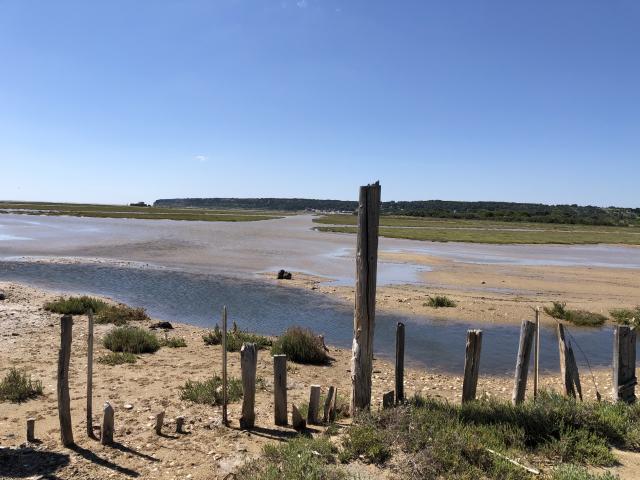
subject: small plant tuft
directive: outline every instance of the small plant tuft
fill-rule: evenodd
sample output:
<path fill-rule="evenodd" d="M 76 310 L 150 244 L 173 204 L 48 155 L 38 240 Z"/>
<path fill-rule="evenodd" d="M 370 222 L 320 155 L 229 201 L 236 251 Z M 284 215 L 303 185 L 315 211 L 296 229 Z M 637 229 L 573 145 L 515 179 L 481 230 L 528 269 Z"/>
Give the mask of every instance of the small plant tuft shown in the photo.
<path fill-rule="evenodd" d="M 20 403 L 43 394 L 43 389 L 42 382 L 37 380 L 32 380 L 30 376 L 16 368 L 11 368 L 4 378 L 0 383 L 0 401 L 8 401 L 14 403 Z"/>
<path fill-rule="evenodd" d="M 223 399 L 222 378 L 214 374 L 213 378 L 203 381 L 194 381 L 188 380 L 184 386 L 180 387 L 181 393 L 180 400 L 186 400 L 201 404 L 216 405 L 220 405 Z M 234 402 L 239 400 L 242 396 L 242 382 L 236 378 L 229 378 L 227 396 L 229 402 Z"/>
<path fill-rule="evenodd" d="M 139 327 L 124 326 L 122 327 L 117 327 L 107 333 L 103 339 L 103 345 L 108 349 L 114 352 L 121 352 L 137 354 L 148 353 L 155 353 L 160 347 L 160 343 L 155 335 Z"/>
<path fill-rule="evenodd" d="M 181 337 L 167 337 L 169 338 L 164 338 L 161 342 L 161 346 L 165 347 L 174 348 L 182 348 L 187 346 L 185 339 Z"/>
<path fill-rule="evenodd" d="M 308 329 L 295 326 L 287 329 L 284 334 L 277 339 L 273 344 L 271 354 L 286 354 L 289 360 L 296 363 L 322 365 L 328 363 L 330 359 L 322 343 L 317 334 Z"/>
<path fill-rule="evenodd" d="M 243 343 L 255 343 L 258 349 L 263 349 L 271 346 L 272 342 L 268 337 L 243 331 L 238 329 L 237 328 L 234 321 L 234 327 L 231 331 L 227 331 L 227 352 L 239 352 Z M 203 335 L 203 340 L 206 345 L 220 345 L 222 342 L 222 332 L 217 324 L 212 331 L 210 331 Z"/>
<path fill-rule="evenodd" d="M 92 310 L 95 314 L 110 306 L 102 300 L 88 296 L 74 296 L 66 298 L 61 297 L 44 305 L 44 309 L 51 312 L 60 314 L 83 315 Z"/>
<path fill-rule="evenodd" d="M 124 364 L 132 364 L 136 362 L 137 358 L 134 354 L 126 352 L 111 352 L 97 359 L 99 363 L 108 365 L 112 366 Z"/>
<path fill-rule="evenodd" d="M 125 325 L 132 321 L 142 321 L 150 319 L 144 308 L 135 308 L 122 304 L 117 305 L 110 305 L 98 312 L 95 318 L 96 323 L 101 324 L 113 324 L 119 326 Z"/>
<path fill-rule="evenodd" d="M 629 309 L 625 308 L 615 309 L 610 310 L 611 317 L 615 319 L 617 323 L 624 325 L 636 326 L 640 326 L 640 306 L 637 306 L 633 309 Z"/>
<path fill-rule="evenodd" d="M 552 307 L 544 307 L 544 312 L 548 315 L 554 318 L 567 321 L 580 326 L 601 326 L 606 322 L 607 318 L 606 316 L 601 314 L 582 310 L 571 310 L 566 308 L 566 302 L 553 302 Z"/>
<path fill-rule="evenodd" d="M 435 308 L 449 308 L 454 307 L 458 304 L 447 296 L 435 296 L 433 297 L 429 296 L 427 302 L 424 303 L 424 306 Z"/>

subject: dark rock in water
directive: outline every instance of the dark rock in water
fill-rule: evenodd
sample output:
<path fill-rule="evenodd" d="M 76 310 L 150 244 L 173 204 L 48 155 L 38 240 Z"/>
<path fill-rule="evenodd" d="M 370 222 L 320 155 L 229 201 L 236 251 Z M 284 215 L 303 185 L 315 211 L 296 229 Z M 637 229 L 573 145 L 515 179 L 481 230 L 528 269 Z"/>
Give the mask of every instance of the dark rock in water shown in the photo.
<path fill-rule="evenodd" d="M 285 279 L 289 280 L 292 279 L 292 275 L 291 272 L 288 272 L 283 269 L 282 269 L 278 272 L 277 277 L 277 279 L 282 280 L 280 279 Z"/>
<path fill-rule="evenodd" d="M 0 291 L 0 301 L 5 300 L 6 298 L 5 294 L 1 289 Z"/>
<path fill-rule="evenodd" d="M 160 321 L 162 322 L 157 322 L 149 326 L 150 329 L 164 329 L 166 330 L 173 329 L 173 327 L 171 323 L 166 321 Z"/>

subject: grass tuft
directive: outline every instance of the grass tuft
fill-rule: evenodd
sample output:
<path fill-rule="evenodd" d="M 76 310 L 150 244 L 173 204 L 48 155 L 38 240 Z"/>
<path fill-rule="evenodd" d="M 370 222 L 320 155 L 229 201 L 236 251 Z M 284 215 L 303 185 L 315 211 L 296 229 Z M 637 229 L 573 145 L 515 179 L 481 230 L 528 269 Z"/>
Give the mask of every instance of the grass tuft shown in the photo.
<path fill-rule="evenodd" d="M 194 381 L 188 380 L 184 386 L 180 387 L 181 393 L 180 400 L 188 400 L 195 403 L 213 405 L 220 405 L 223 399 L 222 378 L 214 374 L 213 378 L 203 381 Z M 236 378 L 229 378 L 228 381 L 227 397 L 229 402 L 234 402 L 239 400 L 242 396 L 242 382 Z"/>
<path fill-rule="evenodd" d="M 121 352 L 137 354 L 146 353 L 155 353 L 160 347 L 160 343 L 155 335 L 139 327 L 124 326 L 115 328 L 106 334 L 103 340 L 103 345 L 108 349 L 114 352 Z"/>
<path fill-rule="evenodd" d="M 606 322 L 607 318 L 606 316 L 598 313 L 590 312 L 583 310 L 571 310 L 566 308 L 566 303 L 562 302 L 553 302 L 552 307 L 544 307 L 544 312 L 554 318 L 567 321 L 580 326 L 601 326 Z"/>
<path fill-rule="evenodd" d="M 437 296 L 433 297 L 429 296 L 427 302 L 424 303 L 424 306 L 427 306 L 435 308 L 447 308 L 454 307 L 458 304 L 447 296 Z"/>
<path fill-rule="evenodd" d="M 596 473 L 590 473 L 586 468 L 572 464 L 566 464 L 560 466 L 554 470 L 551 479 L 554 480 L 616 480 L 620 478 L 608 472 L 600 474 Z"/>
<path fill-rule="evenodd" d="M 44 305 L 44 309 L 51 312 L 61 314 L 82 315 L 91 310 L 95 313 L 98 313 L 109 306 L 107 303 L 102 300 L 88 296 L 76 296 L 67 298 L 61 297 Z"/>
<path fill-rule="evenodd" d="M 272 342 L 269 338 L 261 335 L 249 333 L 238 329 L 227 331 L 227 352 L 239 352 L 243 343 L 255 343 L 258 349 L 263 349 L 271 346 Z M 222 330 L 216 325 L 213 330 L 206 333 L 203 337 L 204 343 L 207 345 L 220 345 L 222 341 Z"/>
<path fill-rule="evenodd" d="M 95 317 L 95 322 L 99 324 L 113 324 L 119 326 L 125 325 L 131 321 L 142 321 L 150 319 L 144 308 L 135 308 L 122 304 L 117 305 L 109 305 L 99 311 Z"/>
<path fill-rule="evenodd" d="M 617 323 L 624 325 L 636 326 L 640 326 L 640 306 L 637 306 L 633 309 L 629 309 L 625 308 L 615 309 L 610 310 L 611 317 L 615 319 Z"/>
<path fill-rule="evenodd" d="M 163 347 L 176 348 L 182 348 L 187 346 L 185 339 L 181 337 L 165 337 L 161 342 L 161 346 Z"/>
<path fill-rule="evenodd" d="M 111 352 L 97 359 L 99 363 L 108 365 L 113 366 L 123 364 L 132 364 L 136 362 L 137 358 L 134 354 L 125 352 Z"/>
<path fill-rule="evenodd" d="M 26 373 L 12 367 L 0 383 L 0 401 L 8 401 L 14 403 L 20 403 L 43 394 L 43 389 L 42 382 L 37 380 L 33 380 Z"/>
<path fill-rule="evenodd" d="M 271 351 L 272 354 L 286 354 L 289 360 L 296 363 L 322 365 L 328 363 L 330 359 L 326 352 L 322 343 L 317 334 L 308 329 L 295 326 L 287 329 L 273 344 Z"/>

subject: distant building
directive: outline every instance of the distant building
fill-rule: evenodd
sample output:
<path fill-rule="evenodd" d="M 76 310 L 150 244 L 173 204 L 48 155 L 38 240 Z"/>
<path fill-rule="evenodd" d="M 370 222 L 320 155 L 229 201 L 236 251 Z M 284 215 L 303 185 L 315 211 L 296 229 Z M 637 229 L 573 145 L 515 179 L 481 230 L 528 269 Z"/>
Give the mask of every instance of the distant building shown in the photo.
<path fill-rule="evenodd" d="M 144 202 L 139 202 L 135 203 L 130 203 L 130 206 L 137 207 L 147 207 L 151 206 L 149 205 Z"/>

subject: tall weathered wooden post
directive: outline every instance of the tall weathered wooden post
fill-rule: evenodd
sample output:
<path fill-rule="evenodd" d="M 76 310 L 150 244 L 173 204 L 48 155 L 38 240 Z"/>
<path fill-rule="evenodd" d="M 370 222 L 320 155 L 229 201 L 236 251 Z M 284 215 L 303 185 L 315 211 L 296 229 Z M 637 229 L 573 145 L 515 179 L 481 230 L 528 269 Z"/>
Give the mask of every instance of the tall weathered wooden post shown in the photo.
<path fill-rule="evenodd" d="M 635 387 L 637 380 L 635 373 L 636 359 L 636 329 L 628 326 L 616 326 L 614 330 L 613 361 L 613 399 L 631 403 L 635 402 L 636 398 L 635 393 Z"/>
<path fill-rule="evenodd" d="M 482 340 L 482 330 L 469 330 L 467 333 L 467 338 L 465 354 L 464 374 L 462 400 L 463 403 L 475 400 L 478 379 Z"/>
<path fill-rule="evenodd" d="M 92 404 L 92 390 L 93 368 L 93 354 L 94 332 L 94 322 L 92 310 L 88 310 L 88 324 L 87 347 L 87 383 L 86 390 L 87 399 L 86 412 L 87 434 L 90 438 L 94 438 L 93 427 Z"/>
<path fill-rule="evenodd" d="M 241 372 L 243 391 L 242 414 L 240 420 L 240 427 L 244 429 L 250 429 L 254 427 L 255 421 L 255 404 L 256 382 L 257 356 L 258 351 L 255 343 L 244 343 L 241 348 L 240 357 L 241 355 Z"/>
<path fill-rule="evenodd" d="M 222 404 L 222 422 L 226 427 L 228 424 L 228 417 L 227 410 L 228 396 L 227 373 L 227 308 L 225 304 L 223 308 L 222 317 L 222 339 L 221 343 L 222 349 L 222 397 L 223 395 Z"/>
<path fill-rule="evenodd" d="M 65 315 L 61 317 L 61 343 L 59 352 L 57 378 L 58 410 L 62 444 L 66 447 L 74 445 L 70 407 L 69 378 L 69 367 L 71 351 L 73 319 L 71 315 Z"/>
<path fill-rule="evenodd" d="M 529 364 L 534 337 L 535 329 L 535 322 L 525 320 L 522 324 L 521 329 L 518 354 L 517 359 L 515 375 L 514 389 L 512 399 L 512 403 L 516 405 L 524 401 L 527 383 Z"/>
<path fill-rule="evenodd" d="M 400 403 L 404 402 L 404 363 L 405 329 L 404 323 L 398 322 L 396 332 L 396 347 L 395 380 L 395 402 Z"/>
<path fill-rule="evenodd" d="M 350 407 L 352 414 L 370 407 L 371 399 L 371 388 L 373 357 L 373 342 L 374 338 L 378 237 L 381 189 L 377 181 L 375 184 L 361 187 L 360 192 L 358 214 L 358 228 L 356 258 L 356 277 L 354 323 L 354 334 L 352 350 L 351 367 L 352 387 Z"/>

